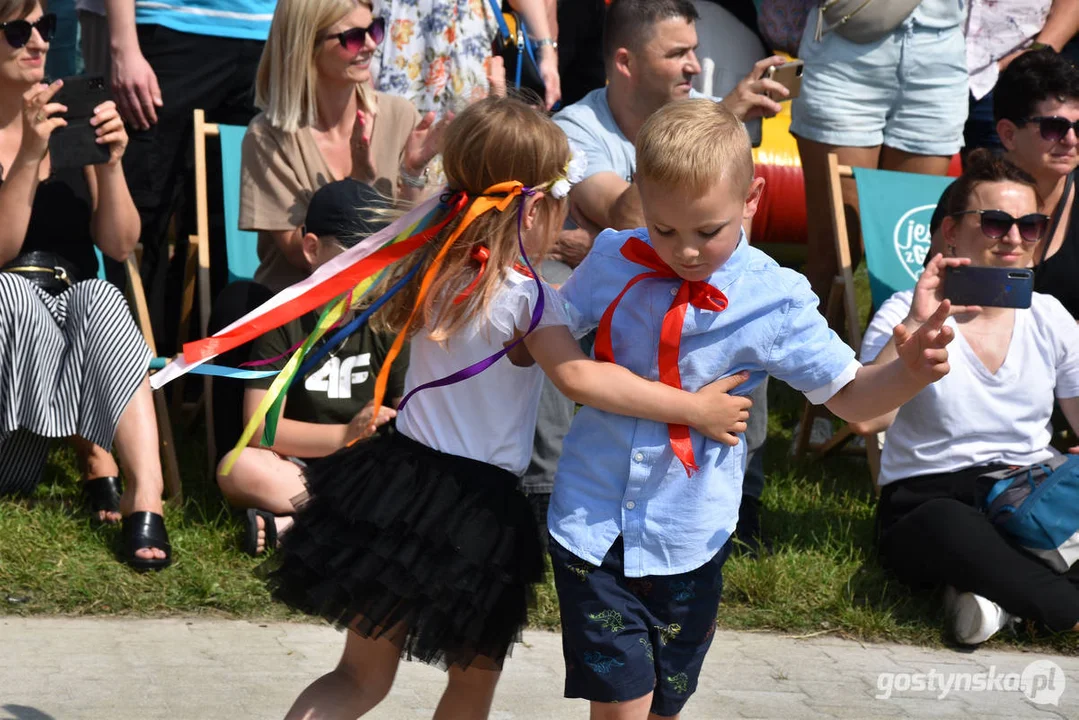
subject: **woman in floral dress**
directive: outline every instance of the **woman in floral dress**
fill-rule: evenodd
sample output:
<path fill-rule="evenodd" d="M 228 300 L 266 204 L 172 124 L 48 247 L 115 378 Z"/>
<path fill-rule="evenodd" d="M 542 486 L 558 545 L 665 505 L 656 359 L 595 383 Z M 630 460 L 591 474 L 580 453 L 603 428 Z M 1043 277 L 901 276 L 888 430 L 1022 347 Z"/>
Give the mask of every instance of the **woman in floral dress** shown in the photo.
<path fill-rule="evenodd" d="M 499 28 L 489 0 L 375 0 L 375 15 L 386 20 L 389 33 L 374 56 L 372 67 L 376 90 L 408 97 L 422 114 L 431 111 L 438 113 L 457 112 L 469 103 L 486 96 L 489 90 L 485 62 L 492 55 L 492 42 Z M 534 41 L 538 44 L 539 68 L 547 88 L 545 103 L 549 109 L 561 98 L 556 49 L 548 22 L 544 0 L 509 0 L 508 4 L 523 15 Z"/>

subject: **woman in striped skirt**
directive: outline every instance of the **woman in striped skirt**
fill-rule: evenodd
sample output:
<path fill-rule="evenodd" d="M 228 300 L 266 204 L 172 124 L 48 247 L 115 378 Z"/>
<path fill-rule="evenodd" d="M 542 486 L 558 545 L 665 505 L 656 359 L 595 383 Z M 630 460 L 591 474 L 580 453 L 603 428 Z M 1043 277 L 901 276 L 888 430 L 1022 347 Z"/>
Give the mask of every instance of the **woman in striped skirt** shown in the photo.
<path fill-rule="evenodd" d="M 97 104 L 92 119 L 64 119 L 68 109 L 55 98 L 63 83 L 43 84 L 45 58 L 56 17 L 44 14 L 38 0 L 0 0 L 0 215 L 4 220 L 0 227 L 0 494 L 32 492 L 40 477 L 51 438 L 72 437 L 83 452 L 100 463 L 115 442 L 129 485 L 120 497 L 118 483 L 98 483 L 90 494 L 94 509 L 109 519 L 113 510 L 124 519 L 125 559 L 138 569 L 159 569 L 170 564 L 170 549 L 162 517 L 162 477 L 153 404 L 146 375 L 150 354 L 121 294 L 114 286 L 98 279 L 94 244 L 105 254 L 122 261 L 132 251 L 140 233 L 139 215 L 130 196 L 120 163 L 128 138 L 112 101 Z M 68 126 L 71 133 L 88 121 L 98 144 L 109 150 L 98 164 L 72 168 L 54 167 L 48 140 L 57 128 Z"/>

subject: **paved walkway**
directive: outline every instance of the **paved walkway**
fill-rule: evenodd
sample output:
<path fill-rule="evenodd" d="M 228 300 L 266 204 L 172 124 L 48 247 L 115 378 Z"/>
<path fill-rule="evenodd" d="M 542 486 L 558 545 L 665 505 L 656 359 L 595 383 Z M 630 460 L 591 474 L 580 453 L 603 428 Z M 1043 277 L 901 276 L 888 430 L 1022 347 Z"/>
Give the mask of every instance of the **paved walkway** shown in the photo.
<path fill-rule="evenodd" d="M 0 617 L 0 720 L 224 720 L 281 718 L 301 688 L 334 665 L 342 645 L 342 636 L 326 626 L 299 624 L 261 624 L 218 620 L 49 619 Z M 930 650 L 896 645 L 868 645 L 826 637 L 796 639 L 770 634 L 718 632 L 706 662 L 699 689 L 682 716 L 687 720 L 730 718 L 857 718 L 880 717 L 1079 718 L 1079 657 L 1052 657 L 1013 652 Z M 586 704 L 561 698 L 562 666 L 559 635 L 530 631 L 509 662 L 496 695 L 493 720 L 587 718 Z M 377 720 L 430 718 L 443 686 L 444 674 L 429 667 L 403 663 L 390 697 L 368 717 Z M 965 690 L 989 685 L 989 691 Z"/>

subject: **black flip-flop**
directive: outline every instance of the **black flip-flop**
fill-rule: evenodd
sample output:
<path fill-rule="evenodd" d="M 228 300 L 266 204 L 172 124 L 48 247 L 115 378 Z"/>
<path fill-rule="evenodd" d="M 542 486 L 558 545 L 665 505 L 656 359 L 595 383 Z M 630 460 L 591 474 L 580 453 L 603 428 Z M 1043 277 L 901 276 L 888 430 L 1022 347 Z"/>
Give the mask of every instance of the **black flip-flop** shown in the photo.
<path fill-rule="evenodd" d="M 141 510 L 123 518 L 122 527 L 124 561 L 137 570 L 143 571 L 164 569 L 171 564 L 171 548 L 163 518 L 160 514 Z M 136 551 L 148 548 L 156 548 L 165 552 L 165 559 L 147 559 L 136 556 Z"/>
<path fill-rule="evenodd" d="M 103 511 L 119 513 L 123 487 L 119 478 L 114 476 L 100 477 L 84 481 L 82 485 L 83 500 L 86 507 L 90 512 L 93 519 L 100 522 L 98 513 Z"/>
<path fill-rule="evenodd" d="M 243 547 L 244 552 L 253 557 L 261 555 L 277 547 L 277 538 L 276 517 L 271 513 L 250 507 L 246 512 L 246 523 Z M 264 541 L 263 552 L 258 551 L 258 525 L 257 520 L 260 516 L 263 520 L 265 536 Z"/>

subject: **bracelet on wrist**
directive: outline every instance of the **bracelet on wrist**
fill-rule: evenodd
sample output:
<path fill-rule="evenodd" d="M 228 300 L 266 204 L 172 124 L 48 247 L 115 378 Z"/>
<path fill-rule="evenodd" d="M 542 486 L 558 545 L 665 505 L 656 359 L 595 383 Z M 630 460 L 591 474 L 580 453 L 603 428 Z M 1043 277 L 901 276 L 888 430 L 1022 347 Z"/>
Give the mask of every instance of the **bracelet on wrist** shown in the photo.
<path fill-rule="evenodd" d="M 553 50 L 557 51 L 558 47 L 557 41 L 552 38 L 546 37 L 548 38 L 533 38 L 533 42 L 537 47 L 541 48 L 545 46 L 550 46 Z"/>
<path fill-rule="evenodd" d="M 405 186 L 418 189 L 424 189 L 428 184 L 428 168 L 424 168 L 421 174 L 416 175 L 408 172 L 403 166 L 399 168 L 399 179 Z"/>

